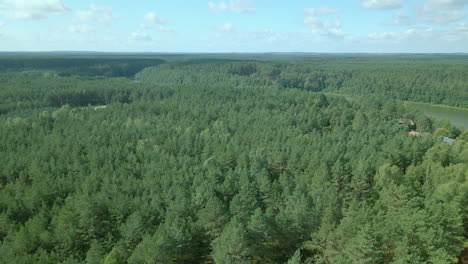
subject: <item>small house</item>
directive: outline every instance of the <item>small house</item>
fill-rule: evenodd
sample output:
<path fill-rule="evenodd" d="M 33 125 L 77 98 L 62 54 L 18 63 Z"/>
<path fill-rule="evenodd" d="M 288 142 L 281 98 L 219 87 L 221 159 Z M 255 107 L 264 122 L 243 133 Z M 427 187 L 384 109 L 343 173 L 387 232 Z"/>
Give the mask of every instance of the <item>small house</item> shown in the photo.
<path fill-rule="evenodd" d="M 454 139 L 447 137 L 443 137 L 441 138 L 442 140 L 443 141 L 451 145 L 452 144 L 454 143 L 455 139 Z"/>

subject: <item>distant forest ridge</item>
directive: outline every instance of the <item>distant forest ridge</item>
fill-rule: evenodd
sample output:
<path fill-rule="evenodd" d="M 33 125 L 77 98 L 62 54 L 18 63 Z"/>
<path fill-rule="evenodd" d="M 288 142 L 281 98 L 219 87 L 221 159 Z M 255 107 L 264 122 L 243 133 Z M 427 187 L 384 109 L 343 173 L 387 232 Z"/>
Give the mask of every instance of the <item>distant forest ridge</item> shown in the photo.
<path fill-rule="evenodd" d="M 244 77 L 246 82 L 262 85 L 277 85 L 284 88 L 295 88 L 308 91 L 360 95 L 380 96 L 386 98 L 448 105 L 468 108 L 468 56 L 464 54 L 321 54 L 307 53 L 207 54 L 136 53 L 69 53 L 52 52 L 48 53 L 0 53 L 0 72 L 19 72 L 37 70 L 54 72 L 61 76 L 96 76 L 133 78 L 138 72 L 150 67 L 156 67 L 143 72 L 151 72 L 151 80 L 163 75 L 168 75 L 180 74 L 183 83 L 201 82 L 224 82 L 235 75 Z M 176 66 L 179 71 L 172 71 Z"/>
<path fill-rule="evenodd" d="M 120 57 L 66 57 L 44 56 L 18 57 L 10 56 L 0 57 L 0 71 L 13 71 L 36 70 L 51 70 L 55 71 L 62 76 L 78 75 L 83 76 L 96 76 L 119 77 L 131 77 L 146 67 L 154 66 L 165 62 L 166 61 L 158 58 L 142 58 Z"/>

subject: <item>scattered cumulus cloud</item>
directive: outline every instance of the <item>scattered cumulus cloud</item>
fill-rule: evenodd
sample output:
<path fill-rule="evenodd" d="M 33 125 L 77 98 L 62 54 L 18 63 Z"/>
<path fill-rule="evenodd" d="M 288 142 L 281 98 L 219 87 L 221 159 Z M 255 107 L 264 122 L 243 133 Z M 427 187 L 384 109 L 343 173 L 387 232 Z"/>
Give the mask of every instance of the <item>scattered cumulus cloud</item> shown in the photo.
<path fill-rule="evenodd" d="M 144 30 L 154 30 L 160 32 L 172 33 L 176 31 L 175 30 L 168 26 L 164 25 L 150 25 L 143 23 L 141 25 L 140 23 L 140 28 Z"/>
<path fill-rule="evenodd" d="M 411 17 L 402 12 L 398 12 L 393 15 L 393 19 L 385 24 L 389 25 L 402 26 L 407 26 L 412 24 L 412 20 Z"/>
<path fill-rule="evenodd" d="M 217 31 L 223 33 L 230 33 L 235 32 L 235 26 L 231 23 L 225 23 L 221 25 L 216 28 Z"/>
<path fill-rule="evenodd" d="M 145 30 L 154 30 L 160 32 L 164 32 L 168 33 L 175 32 L 173 29 L 166 25 L 166 20 L 158 16 L 155 12 L 152 11 L 147 13 L 143 16 L 145 23 L 140 24 L 140 28 L 144 29 Z"/>
<path fill-rule="evenodd" d="M 468 43 L 468 24 L 464 23 L 457 23 L 459 24 L 455 24 L 448 28 L 436 30 L 432 29 L 431 34 L 435 38 L 437 38 L 447 43 L 456 42 L 461 42 L 465 44 Z"/>
<path fill-rule="evenodd" d="M 145 22 L 152 24 L 164 24 L 164 21 L 160 18 L 157 16 L 155 12 L 149 12 L 144 15 Z"/>
<path fill-rule="evenodd" d="M 468 2 L 467 0 L 426 0 L 426 4 L 429 5 L 437 6 L 441 8 L 445 8 L 456 9 L 464 7 Z"/>
<path fill-rule="evenodd" d="M 94 4 L 91 4 L 89 10 L 85 11 L 78 11 L 76 16 L 78 21 L 85 22 L 107 22 L 118 19 L 119 17 L 112 9 L 111 7 L 103 6 L 98 6 Z"/>
<path fill-rule="evenodd" d="M 161 26 L 157 27 L 157 30 L 160 32 L 165 32 L 169 33 L 176 32 L 171 28 L 166 26 L 160 25 Z"/>
<path fill-rule="evenodd" d="M 405 0 L 362 0 L 361 2 L 361 6 L 367 9 L 381 10 L 396 9 L 401 7 L 402 3 Z"/>
<path fill-rule="evenodd" d="M 288 38 L 282 34 L 278 33 L 277 33 L 271 28 L 264 28 L 264 29 L 257 31 L 242 32 L 238 37 L 239 41 L 243 42 L 246 41 L 260 41 L 268 43 L 273 43 L 280 40 L 284 40 Z"/>
<path fill-rule="evenodd" d="M 343 37 L 345 34 L 342 29 L 342 25 L 341 20 L 337 17 L 331 19 L 327 16 L 335 14 L 339 11 L 337 9 L 329 8 L 331 7 L 321 6 L 323 7 L 309 8 L 304 9 L 304 24 L 309 27 L 312 33 L 326 37 L 332 37 L 334 38 L 339 37 Z"/>
<path fill-rule="evenodd" d="M 95 16 L 95 14 L 91 11 L 78 11 L 76 15 L 77 19 L 77 20 L 82 21 L 90 21 L 94 20 Z"/>
<path fill-rule="evenodd" d="M 460 37 L 458 38 L 464 39 L 468 41 L 468 24 L 464 23 L 460 23 L 462 24 L 456 24 L 452 29 L 453 35 L 456 37 Z"/>
<path fill-rule="evenodd" d="M 277 45 L 282 43 L 291 41 L 291 39 L 297 39 L 289 34 L 275 32 L 272 28 L 263 28 L 255 30 L 249 30 L 245 31 L 239 30 L 233 25 L 230 23 L 226 23 L 221 25 L 216 28 L 217 33 L 215 34 L 216 38 L 225 40 L 229 40 L 231 48 L 248 50 L 252 53 L 251 45 L 256 45 L 259 52 L 265 49 L 274 47 L 270 45 Z"/>
<path fill-rule="evenodd" d="M 422 39 L 424 34 L 420 34 L 425 30 L 421 31 L 414 28 L 410 28 L 405 30 L 396 32 L 376 32 L 368 34 L 367 36 L 370 40 L 383 41 L 389 41 L 395 43 L 397 43 L 406 40 L 411 37 L 418 37 Z"/>
<path fill-rule="evenodd" d="M 71 25 L 68 27 L 68 31 L 72 33 L 84 34 L 92 32 L 92 27 L 90 25 L 84 24 L 80 24 L 82 25 Z"/>
<path fill-rule="evenodd" d="M 10 18 L 17 19 L 44 19 L 51 15 L 62 14 L 68 12 L 70 9 L 64 5 L 61 0 L 0 0 L 0 15 Z"/>
<path fill-rule="evenodd" d="M 256 10 L 255 8 L 249 0 L 231 0 L 228 2 L 223 2 L 215 3 L 211 1 L 208 2 L 208 5 L 211 10 L 215 12 L 227 12 L 242 13 L 246 13 L 253 12 Z"/>
<path fill-rule="evenodd" d="M 393 32 L 375 32 L 368 34 L 368 38 L 374 40 L 391 40 L 396 38 L 397 34 Z"/>
<path fill-rule="evenodd" d="M 310 8 L 305 8 L 304 10 L 304 14 L 305 12 L 306 16 L 317 17 L 325 15 L 328 15 L 337 13 L 340 10 L 324 6 L 320 6 L 322 7 Z"/>
<path fill-rule="evenodd" d="M 130 39 L 136 41 L 140 41 L 147 42 L 152 41 L 152 39 L 150 35 L 144 32 L 133 32 L 130 37 Z"/>
<path fill-rule="evenodd" d="M 416 43 L 421 42 L 425 43 L 429 42 L 433 44 L 439 43 L 448 45 L 455 42 L 462 42 L 464 43 L 468 41 L 468 25 L 465 23 L 460 23 L 444 28 L 423 27 L 413 28 L 409 28 L 405 30 L 393 32 L 377 32 L 368 34 L 366 37 L 371 40 L 378 41 L 391 41 L 394 43 Z"/>
<path fill-rule="evenodd" d="M 209 3 L 208 1 L 208 5 L 211 10 L 215 12 L 225 12 L 229 11 L 229 5 L 224 2 L 219 2 L 221 3 L 216 4 L 210 1 Z"/>
<path fill-rule="evenodd" d="M 426 0 L 423 5 L 417 8 L 418 17 L 421 21 L 440 24 L 444 24 L 454 22 L 463 19 L 468 15 L 464 8 L 468 4 L 468 0 Z"/>
<path fill-rule="evenodd" d="M 259 28 L 245 31 L 234 21 L 212 27 L 212 33 L 224 40 L 248 47 L 255 47 L 260 51 L 267 48 L 271 42 L 271 47 L 289 47 L 290 43 L 302 43 L 299 49 L 307 49 L 314 43 L 324 43 L 319 51 L 336 49 L 340 51 L 349 47 L 351 52 L 355 49 L 361 51 L 404 51 L 413 52 L 417 51 L 426 52 L 438 51 L 445 52 L 466 51 L 466 43 L 468 43 L 468 0 L 419 0 L 411 7 L 406 0 L 358 0 L 362 7 L 371 10 L 392 10 L 393 16 L 389 21 L 375 20 L 380 26 L 385 25 L 398 27 L 384 27 L 373 32 L 369 30 L 362 33 L 353 33 L 351 29 L 345 33 L 339 16 L 346 11 L 326 6 L 313 7 L 303 9 L 303 23 L 309 32 L 276 32 L 271 28 Z M 103 41 L 105 36 L 109 37 L 112 34 L 95 34 L 108 31 L 112 33 L 108 23 L 119 18 L 112 8 L 100 5 L 103 1 L 95 2 L 99 5 L 92 4 L 80 11 L 74 13 L 72 25 L 60 27 L 60 32 L 67 31 L 71 39 L 90 38 L 98 42 Z M 0 0 L 0 18 L 5 17 L 0 23 L 0 32 L 5 32 L 5 22 L 8 22 L 8 29 L 14 30 L 15 24 L 8 19 L 45 19 L 51 16 L 63 14 L 71 10 L 66 6 L 67 0 Z M 161 40 L 158 36 L 177 36 L 169 34 L 173 31 L 170 21 L 153 11 L 147 10 L 136 17 L 136 29 L 114 37 L 115 40 L 119 39 L 135 45 L 151 45 Z M 241 14 L 255 11 L 254 0 L 207 0 L 211 11 L 219 13 L 232 13 Z M 45 29 L 42 34 L 47 38 L 50 34 Z M 399 9 L 403 5 L 408 5 L 408 9 Z"/>

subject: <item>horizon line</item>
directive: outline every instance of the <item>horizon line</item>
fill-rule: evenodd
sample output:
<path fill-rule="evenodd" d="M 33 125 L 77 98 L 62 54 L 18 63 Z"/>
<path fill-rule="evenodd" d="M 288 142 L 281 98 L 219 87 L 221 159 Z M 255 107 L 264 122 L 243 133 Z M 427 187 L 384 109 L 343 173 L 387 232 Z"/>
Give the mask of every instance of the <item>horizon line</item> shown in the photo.
<path fill-rule="evenodd" d="M 227 51 L 213 52 L 195 51 L 191 52 L 187 51 L 104 51 L 82 50 L 42 50 L 40 51 L 0 51 L 0 54 L 9 53 L 105 53 L 110 53 L 114 54 L 118 53 L 145 54 L 205 54 L 209 55 L 224 54 L 372 54 L 377 55 L 381 54 L 386 55 L 406 54 L 425 55 L 432 55 L 441 54 L 448 55 L 453 54 L 464 55 L 468 55 L 468 52 L 324 52 L 302 51 L 260 51 L 256 52 L 242 51 Z"/>

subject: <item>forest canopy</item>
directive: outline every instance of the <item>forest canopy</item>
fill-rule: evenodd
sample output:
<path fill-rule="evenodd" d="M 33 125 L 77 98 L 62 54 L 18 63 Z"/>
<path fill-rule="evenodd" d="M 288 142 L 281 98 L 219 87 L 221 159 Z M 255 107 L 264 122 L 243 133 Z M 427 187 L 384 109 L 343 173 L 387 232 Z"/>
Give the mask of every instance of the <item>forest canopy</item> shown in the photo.
<path fill-rule="evenodd" d="M 248 60 L 242 57 L 204 58 L 190 57 L 151 57 L 152 65 L 132 74 L 108 74 L 99 70 L 90 75 L 75 65 L 56 65 L 12 68 L 9 61 L 0 73 L 0 243 L 0 263 L 327 263 L 456 263 L 468 239 L 468 132 L 445 121 L 434 120 L 407 108 L 397 99 L 468 106 L 466 61 L 448 58 L 420 59 L 358 57 L 291 58 L 259 56 Z M 360 95 L 354 99 L 328 95 L 324 92 Z M 103 63 L 113 68 L 113 58 L 98 58 Z M 409 130 L 425 131 L 425 135 L 411 136 Z M 129 60 L 129 70 L 143 67 L 145 63 L 135 66 Z M 455 139 L 451 144 L 442 140 L 443 135 Z"/>

